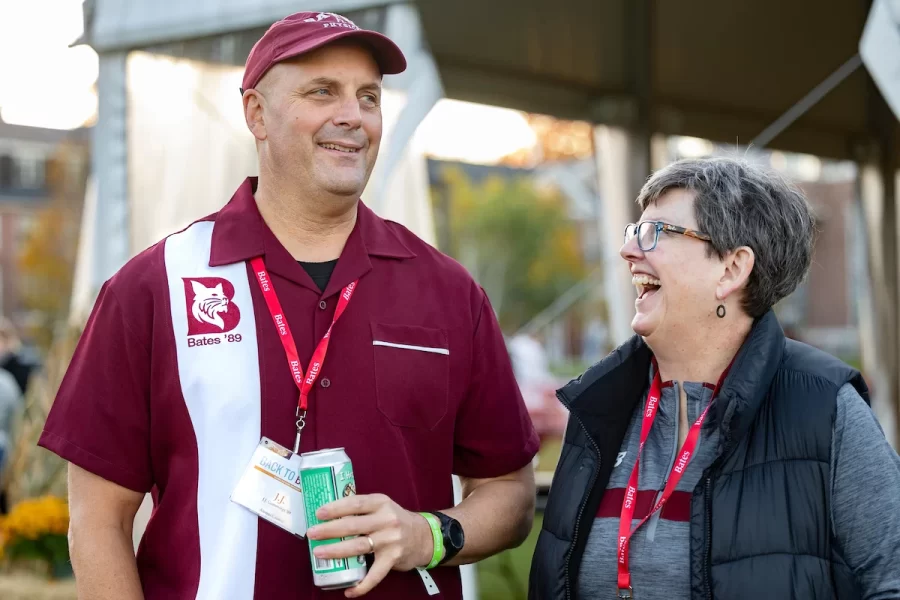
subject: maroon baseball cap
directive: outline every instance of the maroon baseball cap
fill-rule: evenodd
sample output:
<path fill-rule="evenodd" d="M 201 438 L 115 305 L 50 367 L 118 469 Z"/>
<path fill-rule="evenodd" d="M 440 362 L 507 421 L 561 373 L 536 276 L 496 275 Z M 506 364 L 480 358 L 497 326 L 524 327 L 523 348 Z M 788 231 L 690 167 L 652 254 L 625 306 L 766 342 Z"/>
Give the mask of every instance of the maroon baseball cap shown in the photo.
<path fill-rule="evenodd" d="M 246 63 L 241 91 L 254 88 L 266 72 L 277 63 L 306 53 L 338 40 L 347 39 L 357 40 L 369 46 L 383 74 L 396 74 L 404 71 L 407 65 L 405 57 L 399 47 L 387 37 L 375 31 L 361 29 L 347 18 L 333 13 L 321 12 L 301 12 L 288 16 L 273 24 L 251 50 Z"/>

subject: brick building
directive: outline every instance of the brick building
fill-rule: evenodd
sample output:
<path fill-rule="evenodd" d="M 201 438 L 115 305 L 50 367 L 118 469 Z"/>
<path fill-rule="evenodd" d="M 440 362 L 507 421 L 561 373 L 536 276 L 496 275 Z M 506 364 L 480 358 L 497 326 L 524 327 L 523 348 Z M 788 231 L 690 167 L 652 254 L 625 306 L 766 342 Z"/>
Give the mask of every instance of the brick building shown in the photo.
<path fill-rule="evenodd" d="M 65 131 L 13 125 L 0 121 L 0 314 L 19 322 L 27 318 L 21 303 L 22 286 L 27 284 L 20 276 L 18 265 L 22 243 L 35 223 L 38 212 L 49 204 L 54 194 L 78 203 L 83 197 L 83 183 L 89 164 L 89 129 Z M 50 172 L 60 173 L 58 181 L 51 186 Z"/>

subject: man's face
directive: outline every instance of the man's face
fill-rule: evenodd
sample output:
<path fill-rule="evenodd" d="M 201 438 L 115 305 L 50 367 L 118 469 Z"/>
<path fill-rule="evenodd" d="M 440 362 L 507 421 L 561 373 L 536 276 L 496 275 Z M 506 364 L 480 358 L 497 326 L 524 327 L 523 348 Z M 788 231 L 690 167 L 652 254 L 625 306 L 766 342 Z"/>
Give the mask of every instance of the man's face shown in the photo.
<path fill-rule="evenodd" d="M 358 45 L 332 44 L 293 60 L 277 64 L 268 72 L 257 87 L 262 96 L 262 128 L 253 131 L 260 143 L 261 170 L 269 170 L 280 179 L 302 182 L 301 186 L 324 191 L 334 195 L 356 198 L 360 196 L 375 164 L 382 133 L 381 92 L 381 73 L 370 52 Z"/>

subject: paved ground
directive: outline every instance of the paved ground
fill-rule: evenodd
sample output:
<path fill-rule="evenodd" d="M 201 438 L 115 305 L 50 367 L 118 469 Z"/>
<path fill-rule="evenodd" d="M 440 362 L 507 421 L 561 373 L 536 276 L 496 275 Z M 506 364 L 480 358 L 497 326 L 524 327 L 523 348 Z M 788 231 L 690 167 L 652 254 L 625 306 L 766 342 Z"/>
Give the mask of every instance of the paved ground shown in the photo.
<path fill-rule="evenodd" d="M 58 582 L 50 582 L 23 575 L 6 575 L 0 574 L 0 597 L 4 600 L 77 600 L 74 580 L 69 580 Z"/>

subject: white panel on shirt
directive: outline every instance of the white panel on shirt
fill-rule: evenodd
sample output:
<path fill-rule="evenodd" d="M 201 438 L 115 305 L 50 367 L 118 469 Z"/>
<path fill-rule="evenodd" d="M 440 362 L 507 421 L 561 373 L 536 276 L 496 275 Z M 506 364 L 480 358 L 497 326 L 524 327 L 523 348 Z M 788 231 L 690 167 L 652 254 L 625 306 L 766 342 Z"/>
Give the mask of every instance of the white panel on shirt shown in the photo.
<path fill-rule="evenodd" d="M 258 519 L 251 512 L 230 501 L 230 495 L 260 439 L 261 430 L 260 383 L 255 320 L 246 267 L 243 262 L 219 267 L 208 266 L 213 222 L 200 222 L 165 240 L 165 258 L 181 388 L 196 436 L 199 467 L 197 497 L 201 563 L 197 600 L 245 600 L 254 596 Z M 224 280 L 234 287 L 233 297 L 228 298 L 228 284 L 217 290 L 217 280 Z M 212 278 L 195 286 L 183 278 Z M 203 329 L 204 333 L 189 336 L 189 325 Z M 238 311 L 241 318 L 230 330 Z"/>

